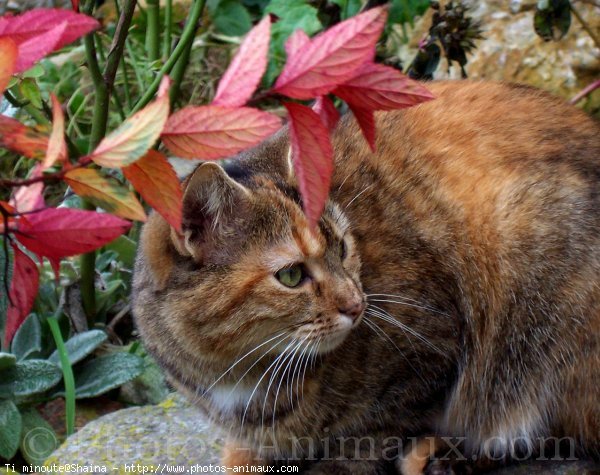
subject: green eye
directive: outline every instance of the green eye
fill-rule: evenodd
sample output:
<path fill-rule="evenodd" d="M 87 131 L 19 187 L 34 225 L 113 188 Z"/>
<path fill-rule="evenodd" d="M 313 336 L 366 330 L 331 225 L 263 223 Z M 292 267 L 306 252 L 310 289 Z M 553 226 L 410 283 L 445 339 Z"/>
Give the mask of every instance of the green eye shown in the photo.
<path fill-rule="evenodd" d="M 280 283 L 287 287 L 293 288 L 298 286 L 304 279 L 306 275 L 303 266 L 299 264 L 297 264 L 290 267 L 282 269 L 275 274 Z"/>

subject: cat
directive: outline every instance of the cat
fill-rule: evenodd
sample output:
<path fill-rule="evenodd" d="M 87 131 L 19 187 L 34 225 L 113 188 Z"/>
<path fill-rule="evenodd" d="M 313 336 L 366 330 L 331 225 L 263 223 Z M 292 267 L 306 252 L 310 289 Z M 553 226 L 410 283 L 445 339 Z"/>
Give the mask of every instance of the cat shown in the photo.
<path fill-rule="evenodd" d="M 377 113 L 377 151 L 372 153 L 350 113 L 344 116 L 334 132 L 335 170 L 325 211 L 313 233 L 307 221 L 289 159 L 289 142 L 286 129 L 224 166 L 204 162 L 184 181 L 183 232 L 179 234 L 155 213 L 143 228 L 134 277 L 133 309 L 141 337 L 172 383 L 230 434 L 222 463 L 262 466 L 293 463 L 309 474 L 371 474 L 419 471 L 446 473 L 541 453 L 552 440 L 568 445 L 577 456 L 599 457 L 600 435 L 600 128 L 598 122 L 552 95 L 527 86 L 471 81 L 429 83 L 436 99 L 405 110 Z M 444 440 L 451 456 L 435 458 Z M 423 440 L 434 441 L 423 451 Z"/>

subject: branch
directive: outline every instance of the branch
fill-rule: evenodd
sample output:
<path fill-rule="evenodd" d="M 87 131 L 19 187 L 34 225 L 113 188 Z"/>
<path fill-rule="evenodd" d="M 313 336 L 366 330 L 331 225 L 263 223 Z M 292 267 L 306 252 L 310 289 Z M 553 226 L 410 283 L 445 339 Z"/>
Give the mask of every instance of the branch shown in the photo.
<path fill-rule="evenodd" d="M 571 99 L 569 101 L 570 104 L 574 105 L 590 94 L 595 90 L 600 88 L 600 79 L 599 79 L 588 85 Z"/>
<path fill-rule="evenodd" d="M 44 182 L 44 183 L 61 181 L 68 172 L 74 169 L 85 167 L 92 163 L 90 156 L 85 156 L 80 158 L 76 164 L 68 168 L 65 168 L 57 172 L 49 174 L 44 174 L 39 176 L 26 179 L 0 179 L 0 186 L 3 187 L 11 188 L 31 185 L 40 182 Z"/>
<path fill-rule="evenodd" d="M 127 0 L 121 12 L 109 52 L 107 61 L 104 72 L 104 80 L 110 92 L 114 84 L 116 73 L 122 58 L 125 43 L 134 12 L 137 2 L 136 0 Z"/>
<path fill-rule="evenodd" d="M 593 40 L 597 48 L 600 48 L 600 38 L 596 32 L 589 26 L 578 10 L 571 5 L 570 7 L 571 11 L 576 18 L 584 29 Z"/>

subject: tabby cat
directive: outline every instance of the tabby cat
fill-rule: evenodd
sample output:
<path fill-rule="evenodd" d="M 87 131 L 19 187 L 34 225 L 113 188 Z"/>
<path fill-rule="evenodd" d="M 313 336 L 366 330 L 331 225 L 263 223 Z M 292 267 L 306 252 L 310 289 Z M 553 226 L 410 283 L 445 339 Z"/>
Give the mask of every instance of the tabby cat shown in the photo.
<path fill-rule="evenodd" d="M 555 436 L 578 456 L 598 457 L 600 446 L 600 126 L 592 118 L 548 94 L 526 86 L 464 81 L 431 83 L 430 88 L 437 99 L 408 109 L 377 114 L 377 151 L 372 154 L 351 115 L 345 116 L 334 131 L 335 167 L 328 204 L 314 232 L 308 225 L 289 160 L 289 144 L 286 129 L 224 167 L 204 162 L 185 180 L 183 234 L 179 234 L 155 213 L 143 229 L 134 282 L 134 311 L 142 338 L 173 384 L 230 434 L 223 464 L 275 465 L 293 463 L 309 474 L 373 474 L 415 470 L 413 461 L 402 456 L 413 446 L 429 473 L 449 473 L 540 453 Z M 436 457 L 442 440 L 447 442 L 449 457 Z M 429 451 L 418 447 L 429 436 L 436 437 Z"/>

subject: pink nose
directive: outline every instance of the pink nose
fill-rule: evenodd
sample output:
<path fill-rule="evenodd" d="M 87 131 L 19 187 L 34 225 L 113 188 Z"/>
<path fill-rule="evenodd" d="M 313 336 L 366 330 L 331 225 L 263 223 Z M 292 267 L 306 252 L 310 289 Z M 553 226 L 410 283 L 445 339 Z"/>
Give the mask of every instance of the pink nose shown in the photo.
<path fill-rule="evenodd" d="M 349 317 L 353 320 L 356 320 L 363 312 L 365 308 L 365 303 L 361 300 L 362 301 L 356 301 L 350 302 L 346 305 L 338 307 L 339 313 L 343 314 Z"/>

